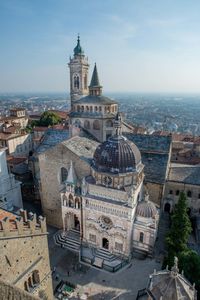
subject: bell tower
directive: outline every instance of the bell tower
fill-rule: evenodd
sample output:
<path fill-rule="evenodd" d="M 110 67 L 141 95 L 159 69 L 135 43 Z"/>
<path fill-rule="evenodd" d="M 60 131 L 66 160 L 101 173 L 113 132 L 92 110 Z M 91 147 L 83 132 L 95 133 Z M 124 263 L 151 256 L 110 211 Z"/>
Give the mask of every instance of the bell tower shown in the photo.
<path fill-rule="evenodd" d="M 84 54 L 84 52 L 80 44 L 80 37 L 78 34 L 77 44 L 75 48 L 74 49 L 74 54 L 72 59 L 70 56 L 70 61 L 68 64 L 70 71 L 70 92 L 71 104 L 82 97 L 88 95 L 88 72 L 89 68 L 88 59 Z"/>

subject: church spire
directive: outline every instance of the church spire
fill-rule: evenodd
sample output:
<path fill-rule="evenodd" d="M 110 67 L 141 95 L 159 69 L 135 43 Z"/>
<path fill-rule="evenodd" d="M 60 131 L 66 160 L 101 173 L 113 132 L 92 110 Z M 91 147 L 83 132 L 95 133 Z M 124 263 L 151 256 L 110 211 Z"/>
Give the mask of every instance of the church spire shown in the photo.
<path fill-rule="evenodd" d="M 84 55 L 84 52 L 80 44 L 80 36 L 78 33 L 77 43 L 76 47 L 74 49 L 74 56 L 75 56 L 82 55 L 80 56 Z"/>
<path fill-rule="evenodd" d="M 100 96 L 102 93 L 102 86 L 100 85 L 98 73 L 96 63 L 95 64 L 92 76 L 91 81 L 89 88 L 89 94 L 95 96 L 93 95 L 97 96 Z"/>

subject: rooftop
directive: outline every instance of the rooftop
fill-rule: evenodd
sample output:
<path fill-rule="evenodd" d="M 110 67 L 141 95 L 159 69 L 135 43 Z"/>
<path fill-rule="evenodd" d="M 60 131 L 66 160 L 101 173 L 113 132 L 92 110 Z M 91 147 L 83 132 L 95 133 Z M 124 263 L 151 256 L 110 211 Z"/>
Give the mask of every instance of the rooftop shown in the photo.
<path fill-rule="evenodd" d="M 133 141 L 140 151 L 141 152 L 142 162 L 144 166 L 145 181 L 154 183 L 163 184 L 165 183 L 166 176 L 169 158 L 170 149 L 171 143 L 171 137 L 162 136 L 146 135 L 130 133 L 123 133 L 129 140 Z"/>
<path fill-rule="evenodd" d="M 144 152 L 163 153 L 169 153 L 171 144 L 171 138 L 170 136 L 150 135 L 139 134 L 129 133 L 123 133 L 123 135 L 127 137 L 127 138 L 135 143 L 141 152 L 143 151 Z"/>
<path fill-rule="evenodd" d="M 48 149 L 60 143 L 69 138 L 69 130 L 65 130 L 55 129 L 50 128 L 46 131 L 45 132 L 44 137 L 41 143 L 36 150 L 36 154 L 37 152 L 39 154 L 44 152 Z"/>
<path fill-rule="evenodd" d="M 150 280 L 148 292 L 151 297 L 150 299 L 155 299 L 155 300 L 159 299 L 172 300 L 195 300 L 197 296 L 195 288 L 191 285 L 191 284 L 183 275 L 179 273 L 178 264 L 178 260 L 179 259 L 175 258 L 175 263 L 171 270 L 169 271 L 168 269 L 156 272 L 156 271 L 150 276 Z"/>
<path fill-rule="evenodd" d="M 168 181 L 173 181 L 182 183 L 187 184 L 196 185 L 200 185 L 200 165 L 191 165 L 177 164 L 173 163 L 175 164 L 171 164 L 169 171 L 168 177 Z"/>
<path fill-rule="evenodd" d="M 101 105 L 114 104 L 118 104 L 118 102 L 114 100 L 113 100 L 108 97 L 102 95 L 96 96 L 98 95 L 90 95 L 83 97 L 80 99 L 74 102 L 76 104 L 94 104 L 94 105 L 96 104 Z"/>
<path fill-rule="evenodd" d="M 61 143 L 74 153 L 81 158 L 89 162 L 93 159 L 93 155 L 96 148 L 96 147 L 100 144 L 95 141 L 87 138 L 78 136 L 76 136 L 72 138 L 64 141 Z"/>

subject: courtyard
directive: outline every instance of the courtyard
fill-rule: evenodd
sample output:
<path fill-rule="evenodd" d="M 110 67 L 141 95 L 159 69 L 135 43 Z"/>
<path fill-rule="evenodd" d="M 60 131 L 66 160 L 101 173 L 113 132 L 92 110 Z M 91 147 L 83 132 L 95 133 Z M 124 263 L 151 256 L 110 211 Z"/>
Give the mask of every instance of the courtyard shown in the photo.
<path fill-rule="evenodd" d="M 158 270 L 161 269 L 161 264 L 154 259 L 148 258 L 142 260 L 134 258 L 128 266 L 114 274 L 83 265 L 79 263 L 79 255 L 66 249 L 56 246 L 53 239 L 53 235 L 56 231 L 56 229 L 52 227 L 48 227 L 49 235 L 49 249 L 51 268 L 53 271 L 53 285 L 54 290 L 61 280 L 66 281 L 76 286 L 75 292 L 73 294 L 69 299 L 92 299 L 97 300 L 103 299 L 107 300 L 116 299 L 123 300 L 136 299 L 138 291 L 146 287 L 149 279 L 149 274 L 153 273 L 154 269 Z"/>

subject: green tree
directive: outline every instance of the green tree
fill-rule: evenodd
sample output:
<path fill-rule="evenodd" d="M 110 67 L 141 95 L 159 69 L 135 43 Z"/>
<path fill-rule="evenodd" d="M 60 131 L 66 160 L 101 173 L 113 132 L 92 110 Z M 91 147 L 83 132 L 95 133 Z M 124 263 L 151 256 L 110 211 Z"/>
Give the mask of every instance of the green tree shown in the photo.
<path fill-rule="evenodd" d="M 61 123 L 61 119 L 57 114 L 53 112 L 45 111 L 41 116 L 41 117 L 39 121 L 39 125 L 42 126 L 50 126 L 55 125 Z"/>
<path fill-rule="evenodd" d="M 185 193 L 181 192 L 180 195 L 177 205 L 175 205 L 175 207 L 173 215 L 171 218 L 171 227 L 168 235 L 166 239 L 167 248 L 168 252 L 168 256 L 166 260 L 165 259 L 165 264 L 167 264 L 171 267 L 173 264 L 174 256 L 179 256 L 179 252 L 180 253 L 187 250 L 187 242 L 190 234 L 192 230 L 191 223 L 187 212 L 188 208 L 187 205 L 187 201 Z"/>
<path fill-rule="evenodd" d="M 181 192 L 177 205 L 175 205 L 175 207 L 173 215 L 171 219 L 171 226 L 170 231 L 167 237 L 167 245 L 169 249 L 177 253 L 183 251 L 187 249 L 187 242 L 190 234 L 192 230 L 191 224 L 187 211 L 188 209 L 187 204 L 187 200 L 185 194 L 186 193 Z"/>
<path fill-rule="evenodd" d="M 185 251 L 184 251 L 179 254 L 179 268 L 182 272 L 183 269 L 185 277 L 193 284 L 194 282 L 199 293 L 200 291 L 200 256 L 195 251 L 188 249 Z"/>

